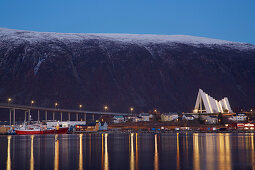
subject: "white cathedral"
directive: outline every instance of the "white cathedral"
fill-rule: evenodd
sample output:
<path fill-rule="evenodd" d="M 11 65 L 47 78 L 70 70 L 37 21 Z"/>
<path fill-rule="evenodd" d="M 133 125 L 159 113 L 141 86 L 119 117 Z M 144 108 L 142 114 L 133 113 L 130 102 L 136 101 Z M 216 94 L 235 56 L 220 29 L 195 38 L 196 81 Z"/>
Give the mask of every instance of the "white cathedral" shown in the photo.
<path fill-rule="evenodd" d="M 233 112 L 231 108 L 227 97 L 225 97 L 221 100 L 219 101 L 215 100 L 215 99 L 204 92 L 202 91 L 204 90 L 200 89 L 199 90 L 196 102 L 195 107 L 193 111 L 193 113 L 224 113 L 226 112 L 231 113 Z"/>

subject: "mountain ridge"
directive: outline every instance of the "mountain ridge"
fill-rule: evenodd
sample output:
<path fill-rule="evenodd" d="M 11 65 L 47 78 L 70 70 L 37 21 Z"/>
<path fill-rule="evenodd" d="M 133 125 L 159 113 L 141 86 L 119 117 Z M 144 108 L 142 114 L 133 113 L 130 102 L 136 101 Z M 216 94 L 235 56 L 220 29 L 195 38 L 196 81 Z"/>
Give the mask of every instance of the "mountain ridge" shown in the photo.
<path fill-rule="evenodd" d="M 151 110 L 155 108 L 164 112 L 174 111 L 183 112 L 190 112 L 194 107 L 198 89 L 200 88 L 217 99 L 227 96 L 233 108 L 249 108 L 254 107 L 255 89 L 255 50 L 254 45 L 238 43 L 230 44 L 202 44 L 180 43 L 165 41 L 144 41 L 144 36 L 142 41 L 124 40 L 118 36 L 114 38 L 83 34 L 79 36 L 72 36 L 61 33 L 44 33 L 17 31 L 4 31 L 0 28 L 0 102 L 6 102 L 6 98 L 12 97 L 16 103 L 29 105 L 30 100 L 35 100 L 39 106 L 52 107 L 54 102 L 58 101 L 63 108 L 77 108 L 78 104 L 83 104 L 86 110 L 103 110 L 103 105 L 109 105 L 112 111 L 127 112 L 131 106 L 138 112 Z M 158 39 L 153 36 L 153 40 Z"/>
<path fill-rule="evenodd" d="M 65 33 L 47 32 L 43 32 L 29 31 L 9 29 L 4 28 L 0 28 L 0 33 L 4 39 L 4 35 L 14 38 L 23 38 L 31 42 L 40 40 L 41 39 L 46 39 L 53 38 L 62 40 L 64 39 L 68 40 L 77 41 L 87 39 L 96 39 L 100 40 L 100 39 L 126 42 L 143 44 L 154 43 L 178 43 L 198 45 L 200 44 L 213 45 L 220 45 L 229 46 L 235 48 L 239 48 L 240 50 L 249 49 L 255 49 L 255 45 L 247 43 L 235 42 L 224 40 L 209 38 L 196 36 L 184 35 L 168 35 L 146 34 L 130 34 L 108 33 Z M 18 35 L 23 34 L 23 37 Z"/>

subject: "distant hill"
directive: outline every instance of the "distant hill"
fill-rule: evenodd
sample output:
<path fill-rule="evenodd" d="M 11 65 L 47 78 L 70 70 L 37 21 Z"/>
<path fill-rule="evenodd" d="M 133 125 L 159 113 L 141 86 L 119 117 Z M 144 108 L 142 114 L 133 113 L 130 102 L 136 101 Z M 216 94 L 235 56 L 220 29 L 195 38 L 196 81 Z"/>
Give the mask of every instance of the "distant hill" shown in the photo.
<path fill-rule="evenodd" d="M 155 108 L 165 112 L 172 111 L 189 112 L 194 108 L 198 88 L 202 89 L 217 99 L 227 96 L 233 108 L 242 106 L 248 108 L 255 106 L 255 45 L 199 37 L 180 35 L 145 35 L 123 34 L 77 34 L 55 33 L 45 33 L 7 29 L 1 28 L 0 33 L 0 99 L 3 103 L 9 95 L 19 104 L 28 104 L 31 99 L 35 100 L 39 106 L 52 106 L 57 100 L 62 108 L 77 108 L 80 103 L 88 110 L 103 110 L 103 105 L 107 104 L 112 111 L 127 112 L 129 107 L 133 106 L 136 111 L 146 111 Z"/>

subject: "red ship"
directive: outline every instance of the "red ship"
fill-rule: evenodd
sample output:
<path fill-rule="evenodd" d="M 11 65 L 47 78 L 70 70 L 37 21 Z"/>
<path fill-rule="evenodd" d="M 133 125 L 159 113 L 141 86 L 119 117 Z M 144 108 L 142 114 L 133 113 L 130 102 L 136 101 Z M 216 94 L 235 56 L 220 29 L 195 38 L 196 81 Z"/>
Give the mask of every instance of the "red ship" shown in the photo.
<path fill-rule="evenodd" d="M 44 131 L 40 129 L 17 129 L 15 130 L 16 134 L 21 135 L 25 135 L 40 134 L 44 134 Z"/>
<path fill-rule="evenodd" d="M 42 134 L 66 134 L 68 131 L 68 127 L 58 127 L 50 129 L 43 129 L 43 128 L 39 126 L 35 126 L 31 125 L 29 126 L 24 126 L 18 129 L 15 129 L 16 134 L 21 135 L 25 135 Z"/>
<path fill-rule="evenodd" d="M 48 129 L 44 130 L 44 133 L 42 134 L 66 134 L 68 132 L 68 128 L 66 127 L 58 127 L 60 128 L 52 129 Z"/>

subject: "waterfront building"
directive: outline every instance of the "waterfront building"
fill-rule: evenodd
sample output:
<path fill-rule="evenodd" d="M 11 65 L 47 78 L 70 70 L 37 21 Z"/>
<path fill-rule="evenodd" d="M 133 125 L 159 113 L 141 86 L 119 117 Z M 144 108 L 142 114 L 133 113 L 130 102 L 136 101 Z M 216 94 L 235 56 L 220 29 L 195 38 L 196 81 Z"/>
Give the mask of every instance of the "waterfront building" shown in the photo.
<path fill-rule="evenodd" d="M 127 116 L 126 119 L 126 121 L 136 122 L 135 121 L 137 117 L 135 116 Z"/>
<path fill-rule="evenodd" d="M 171 121 L 179 119 L 178 118 L 178 114 L 164 113 L 162 114 L 161 115 L 161 121 L 164 121 L 162 122 L 167 121 Z"/>
<path fill-rule="evenodd" d="M 140 116 L 136 116 L 138 117 L 134 117 L 136 118 L 132 120 L 135 122 L 141 122 L 145 120 Z"/>
<path fill-rule="evenodd" d="M 237 122 L 242 122 L 247 120 L 247 115 L 244 113 L 235 113 L 237 114 L 229 118 L 229 120 Z"/>
<path fill-rule="evenodd" d="M 84 132 L 82 131 L 92 132 L 100 130 L 107 130 L 108 125 L 106 124 L 103 128 L 102 125 L 100 122 L 93 122 L 85 125 L 81 124 L 75 126 L 75 132 Z"/>
<path fill-rule="evenodd" d="M 108 129 L 108 125 L 105 121 L 104 123 L 102 122 L 103 123 L 99 122 L 99 130 L 102 130 L 103 131 Z"/>
<path fill-rule="evenodd" d="M 185 115 L 185 113 L 182 117 L 183 120 L 191 121 L 194 120 L 194 116 L 192 115 Z"/>
<path fill-rule="evenodd" d="M 125 122 L 124 116 L 114 116 L 113 119 L 113 123 L 120 123 Z"/>
<path fill-rule="evenodd" d="M 231 113 L 233 112 L 231 108 L 227 97 L 225 97 L 221 100 L 219 100 L 219 101 L 210 96 L 204 92 L 202 91 L 204 90 L 200 89 L 199 90 L 196 102 L 195 107 L 193 111 L 195 113 Z"/>
<path fill-rule="evenodd" d="M 150 114 L 148 113 L 141 113 L 139 114 L 140 120 L 141 121 L 149 121 L 150 119 Z"/>
<path fill-rule="evenodd" d="M 57 125 L 61 127 L 75 127 L 77 125 L 86 125 L 86 121 L 61 121 L 63 122 L 56 121 L 50 122 L 50 121 L 46 123 L 48 129 L 49 128 L 53 128 L 57 126 Z"/>
<path fill-rule="evenodd" d="M 235 129 L 240 130 L 250 130 L 254 131 L 255 123 L 233 123 L 231 124 L 225 124 L 225 126 L 227 129 L 231 129 L 231 130 Z"/>
<path fill-rule="evenodd" d="M 3 134 L 8 134 L 9 131 L 13 129 L 12 128 L 11 126 L 0 126 L 0 135 Z"/>
<path fill-rule="evenodd" d="M 134 122 L 149 121 L 152 119 L 153 119 L 153 115 L 148 113 L 141 113 L 137 116 L 130 116 L 126 117 L 126 121 L 127 120 Z"/>
<path fill-rule="evenodd" d="M 201 116 L 202 120 L 204 120 L 206 124 L 217 124 L 218 122 L 218 116 Z"/>

